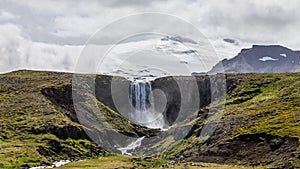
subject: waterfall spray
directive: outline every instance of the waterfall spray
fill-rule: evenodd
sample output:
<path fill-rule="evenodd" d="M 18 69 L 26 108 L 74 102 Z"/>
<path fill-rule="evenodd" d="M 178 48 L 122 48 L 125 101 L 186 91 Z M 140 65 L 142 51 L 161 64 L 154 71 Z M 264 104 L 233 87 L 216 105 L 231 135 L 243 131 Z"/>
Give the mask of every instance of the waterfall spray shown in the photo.
<path fill-rule="evenodd" d="M 136 80 L 130 84 L 129 91 L 129 97 L 131 104 L 132 111 L 131 115 L 131 119 L 140 124 L 146 126 L 150 128 L 163 128 L 164 124 L 164 119 L 162 113 L 156 112 L 155 109 L 154 98 L 153 96 L 151 82 L 149 81 L 140 80 Z"/>

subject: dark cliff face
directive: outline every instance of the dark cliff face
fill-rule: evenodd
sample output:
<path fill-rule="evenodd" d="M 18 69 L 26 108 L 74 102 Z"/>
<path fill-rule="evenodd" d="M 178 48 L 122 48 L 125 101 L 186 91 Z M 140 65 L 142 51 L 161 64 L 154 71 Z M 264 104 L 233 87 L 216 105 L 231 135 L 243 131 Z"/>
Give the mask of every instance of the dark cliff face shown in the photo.
<path fill-rule="evenodd" d="M 227 78 L 227 82 L 224 75 L 220 76 L 214 75 L 216 76 L 180 77 L 164 77 L 156 79 L 151 82 L 153 92 L 154 91 L 158 91 L 162 93 L 162 95 L 156 95 L 154 92 L 154 101 L 158 103 L 166 101 L 166 103 L 162 112 L 168 124 L 171 126 L 176 119 L 180 110 L 182 111 L 186 111 L 187 114 L 195 112 L 200 108 L 202 108 L 210 104 L 212 100 L 217 99 L 217 97 L 221 97 L 225 94 L 220 91 L 225 90 L 222 92 L 229 92 L 234 89 L 238 82 L 238 79 L 232 78 Z M 107 76 L 100 76 L 96 78 L 96 84 L 95 91 L 97 99 L 115 111 L 120 113 L 121 108 L 124 104 L 125 109 L 128 109 L 129 99 L 128 94 L 129 86 L 131 82 L 125 79 L 126 78 Z M 113 94 L 116 99 L 112 98 L 112 89 L 114 89 Z M 120 101 L 116 107 L 116 100 Z M 125 100 L 120 102 L 121 98 Z M 163 94 L 165 98 L 161 98 Z M 194 103 L 194 102 L 198 100 L 198 103 Z M 212 92 L 212 87 L 214 89 Z"/>
<path fill-rule="evenodd" d="M 200 108 L 208 105 L 211 101 L 211 92 L 210 87 L 211 89 L 210 79 L 204 76 L 200 78 L 186 77 L 167 77 L 156 79 L 152 83 L 153 90 L 159 90 L 164 93 L 167 101 L 166 106 L 163 112 L 166 118 L 167 122 L 171 125 L 177 119 L 179 111 L 183 111 L 187 114 L 190 114 L 196 111 Z M 195 103 L 196 100 L 199 103 Z"/>
<path fill-rule="evenodd" d="M 224 75 L 216 75 L 212 76 L 180 77 L 165 77 L 156 79 L 152 82 L 152 86 L 153 90 L 161 90 L 166 97 L 167 103 L 164 112 L 163 112 L 167 120 L 170 125 L 175 121 L 178 115 L 179 111 L 182 111 L 186 114 L 190 114 L 202 108 L 208 106 L 212 102 L 221 99 L 225 97 L 226 93 L 230 93 L 239 83 L 239 79 L 235 77 L 227 77 Z"/>
<path fill-rule="evenodd" d="M 119 95 L 117 94 L 127 93 L 127 96 L 115 96 L 113 97 L 120 98 L 124 97 L 124 104 L 129 99 L 128 94 L 129 87 L 131 82 L 125 79 L 121 78 L 117 79 L 111 76 L 102 76 L 96 78 L 96 85 L 95 90 L 96 98 L 103 103 L 108 106 L 115 111 L 121 114 L 125 112 L 120 113 L 118 107 L 120 110 L 120 105 L 116 105 L 115 101 L 121 99 L 113 99 L 112 94 Z M 172 77 L 168 77 L 164 78 L 160 78 L 152 82 L 152 89 L 154 90 L 158 89 L 162 91 L 166 96 L 168 101 L 165 110 L 164 115 L 169 123 L 170 123 L 174 122 L 177 116 L 178 112 L 180 108 L 180 101 L 181 101 L 179 88 L 177 84 Z M 123 91 L 118 92 L 116 90 L 112 93 L 112 89 L 113 83 L 118 84 L 118 88 Z M 154 96 L 154 100 L 159 101 L 160 98 Z"/>
<path fill-rule="evenodd" d="M 58 88 L 48 87 L 42 89 L 41 92 L 43 95 L 56 105 L 57 105 L 60 110 L 65 112 L 65 113 L 71 120 L 75 122 L 79 122 L 77 118 L 76 113 L 74 109 L 73 101 L 72 96 L 72 88 L 71 84 L 67 84 Z"/>
<path fill-rule="evenodd" d="M 97 76 L 95 79 L 95 95 L 98 100 L 106 105 L 115 111 L 118 112 L 118 110 L 114 102 L 114 97 L 118 98 L 119 97 L 124 99 L 124 103 L 122 104 L 126 104 L 129 97 L 128 96 L 128 95 L 125 96 L 124 94 L 129 93 L 126 91 L 128 91 L 130 83 L 130 81 L 122 77 L 110 76 L 100 75 L 102 76 Z M 122 96 L 119 95 L 123 94 Z M 117 99 L 120 100 L 122 99 Z"/>
<path fill-rule="evenodd" d="M 231 59 L 225 59 L 220 62 L 209 71 L 209 74 L 222 73 L 220 72 L 242 73 L 277 73 L 292 72 L 296 72 L 300 71 L 300 56 L 299 52 L 288 49 L 288 48 L 277 45 L 263 46 L 257 45 L 253 45 L 253 47 L 248 49 L 242 49 L 238 55 Z"/>

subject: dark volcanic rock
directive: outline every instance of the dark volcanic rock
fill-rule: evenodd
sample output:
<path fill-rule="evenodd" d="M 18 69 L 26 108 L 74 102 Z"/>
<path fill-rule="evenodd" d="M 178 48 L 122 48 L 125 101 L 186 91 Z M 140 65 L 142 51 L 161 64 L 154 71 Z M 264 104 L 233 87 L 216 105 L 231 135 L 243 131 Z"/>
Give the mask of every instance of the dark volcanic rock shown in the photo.
<path fill-rule="evenodd" d="M 98 100 L 106 105 L 112 109 L 117 112 L 119 112 L 115 105 L 113 95 L 117 98 L 127 98 L 126 100 L 124 99 L 124 103 L 121 103 L 125 105 L 126 105 L 128 100 L 128 95 L 129 86 L 131 82 L 125 78 L 121 77 L 114 76 L 110 76 L 100 75 L 102 76 L 97 76 L 95 80 L 95 95 Z M 118 101 L 120 100 L 122 99 L 118 99 Z M 126 94 L 126 96 L 123 95 Z"/>
<path fill-rule="evenodd" d="M 241 73 L 275 73 L 292 72 L 296 72 L 300 71 L 300 55 L 299 51 L 294 51 L 282 46 L 277 45 L 263 46 L 257 45 L 253 45 L 253 47 L 248 49 L 242 49 L 238 55 L 231 59 L 225 59 L 220 62 L 213 67 L 209 72 L 209 74 L 213 74 L 222 72 Z"/>
<path fill-rule="evenodd" d="M 226 84 L 222 82 L 222 78 L 226 77 L 208 76 L 198 76 L 196 77 L 165 77 L 156 79 L 152 82 L 152 86 L 153 90 L 159 90 L 164 93 L 167 101 L 164 113 L 168 123 L 172 124 L 177 118 L 179 111 L 184 111 L 184 113 L 189 114 L 197 111 L 201 108 L 206 106 L 216 99 L 219 99 L 219 97 L 223 97 L 221 91 L 226 89 Z M 234 85 L 230 84 L 236 81 L 232 79 L 229 86 L 232 86 L 229 88 L 231 91 Z M 198 101 L 198 103 L 194 102 Z"/>
<path fill-rule="evenodd" d="M 252 165 L 259 165 L 263 163 L 269 163 L 277 160 L 278 161 L 283 159 L 287 159 L 298 147 L 298 139 L 294 138 L 281 138 L 268 135 L 264 133 L 259 133 L 255 134 L 248 134 L 242 135 L 229 141 L 225 144 L 220 144 L 213 146 L 208 147 L 204 146 L 202 147 L 194 158 L 199 161 L 223 163 L 234 163 L 237 161 L 248 163 Z M 274 144 L 276 144 L 276 149 L 273 148 Z"/>
<path fill-rule="evenodd" d="M 59 110 L 63 111 L 72 121 L 77 122 L 79 122 L 78 121 L 75 110 L 74 110 L 72 94 L 72 88 L 71 84 L 68 84 L 61 86 L 58 88 L 52 87 L 48 87 L 41 90 L 41 93 L 45 96 L 59 108 Z"/>

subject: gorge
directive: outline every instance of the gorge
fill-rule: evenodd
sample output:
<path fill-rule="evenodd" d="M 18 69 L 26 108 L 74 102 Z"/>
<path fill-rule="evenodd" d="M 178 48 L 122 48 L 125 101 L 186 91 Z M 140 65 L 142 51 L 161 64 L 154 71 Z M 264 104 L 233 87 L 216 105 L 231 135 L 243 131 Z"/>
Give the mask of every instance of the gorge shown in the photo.
<path fill-rule="evenodd" d="M 225 107 L 222 114 L 216 114 L 218 105 L 212 108 L 210 103 L 215 102 L 223 91 L 216 91 L 211 86 L 215 84 L 223 85 L 223 82 L 208 76 L 184 77 L 169 77 L 159 78 L 151 81 L 154 108 L 159 107 L 159 102 L 163 102 L 165 107 L 161 112 L 164 118 L 165 125 L 170 127 L 165 133 L 172 132 L 174 134 L 153 145 L 161 151 L 157 156 L 162 159 L 171 160 L 183 156 L 186 161 L 197 162 L 197 161 L 206 162 L 249 165 L 255 166 L 260 165 L 269 165 L 276 169 L 285 166 L 299 166 L 299 125 L 297 121 L 299 114 L 299 80 L 299 73 L 286 73 L 284 74 L 225 74 L 226 84 L 226 96 Z M 1 146 L 0 152 L 5 155 L 0 163 L 1 167 L 18 166 L 25 164 L 32 166 L 51 165 L 51 160 L 58 161 L 64 159 L 74 160 L 107 156 L 109 153 L 96 144 L 86 133 L 87 127 L 78 122 L 80 118 L 74 109 L 74 103 L 72 97 L 72 80 L 73 74 L 54 72 L 24 71 L 17 71 L 0 75 L 1 88 L 0 97 L 1 127 L 3 132 L 0 136 Z M 135 138 L 143 138 L 140 145 L 144 146 L 146 140 L 158 135 L 163 132 L 158 129 L 145 127 L 125 118 L 128 114 L 123 116 L 118 107 L 114 102 L 112 92 L 116 92 L 116 97 L 127 98 L 122 104 L 129 105 L 130 101 L 133 107 L 139 110 L 152 109 L 150 85 L 134 83 L 121 77 L 102 75 L 95 75 L 95 96 L 97 104 L 105 119 L 115 131 L 127 136 Z M 176 134 L 183 132 L 184 125 L 179 125 L 174 131 L 172 126 L 179 124 L 177 120 L 181 118 L 181 109 L 186 113 L 191 112 L 197 108 L 195 116 L 190 123 L 181 123 L 191 126 L 182 139 Z M 195 93 L 199 93 L 200 99 L 198 104 L 187 106 L 182 104 L 182 99 L 194 103 Z M 194 79 L 197 85 L 197 92 L 182 92 L 192 84 Z M 204 141 L 202 136 L 206 136 L 203 129 L 215 126 L 215 130 Z M 116 90 L 111 90 L 111 83 L 119 84 L 116 89 L 127 92 L 120 92 Z M 89 115 L 93 115 L 93 111 L 87 103 L 85 110 L 91 110 Z M 135 95 L 136 91 L 141 94 L 137 98 L 128 96 Z M 166 146 L 171 140 L 175 140 L 173 146 Z M 131 142 L 125 142 L 121 147 L 128 146 Z M 97 122 L 96 116 L 87 116 Z M 82 84 L 81 89 L 87 87 Z M 160 97 L 160 92 L 165 97 Z M 148 121 L 142 118 L 142 122 Z M 83 99 L 82 102 L 88 101 Z"/>

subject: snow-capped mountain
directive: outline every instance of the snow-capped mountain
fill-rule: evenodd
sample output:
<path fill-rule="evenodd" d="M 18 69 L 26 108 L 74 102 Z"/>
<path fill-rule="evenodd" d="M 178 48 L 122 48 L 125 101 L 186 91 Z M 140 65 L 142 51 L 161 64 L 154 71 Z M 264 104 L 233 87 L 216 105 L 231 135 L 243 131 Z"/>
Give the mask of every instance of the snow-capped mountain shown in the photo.
<path fill-rule="evenodd" d="M 246 49 L 242 49 L 238 55 L 231 59 L 225 59 L 220 62 L 213 67 L 208 73 L 213 74 L 222 72 L 243 73 L 272 73 L 295 72 L 300 72 L 300 51 L 294 51 L 285 47 L 277 45 L 264 46 L 260 45 L 253 45 L 252 48 Z"/>
<path fill-rule="evenodd" d="M 167 36 L 160 39 L 160 40 L 155 47 L 157 50 L 168 54 L 174 54 L 179 56 L 183 56 L 184 54 L 191 55 L 197 55 L 197 51 L 193 48 L 197 48 L 198 44 L 198 43 L 190 39 L 177 36 L 171 37 Z M 188 59 L 190 58 L 185 58 Z"/>
<path fill-rule="evenodd" d="M 101 73 L 126 77 L 129 79 L 134 79 L 147 78 L 149 79 L 158 77 L 176 75 L 191 75 L 191 72 L 198 72 L 207 71 L 219 61 L 216 55 L 213 54 L 211 49 L 204 45 L 204 42 L 197 42 L 189 38 L 180 36 L 171 36 L 155 35 L 151 36 L 147 35 L 147 38 L 143 37 L 135 37 L 126 41 L 127 42 L 115 45 L 109 52 L 102 61 L 101 66 L 98 72 Z"/>

